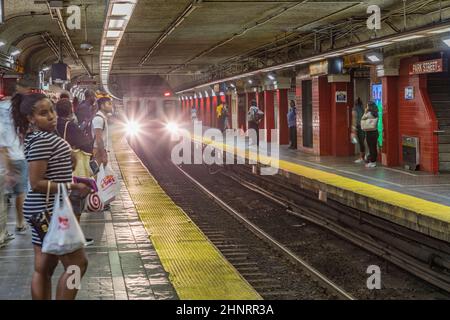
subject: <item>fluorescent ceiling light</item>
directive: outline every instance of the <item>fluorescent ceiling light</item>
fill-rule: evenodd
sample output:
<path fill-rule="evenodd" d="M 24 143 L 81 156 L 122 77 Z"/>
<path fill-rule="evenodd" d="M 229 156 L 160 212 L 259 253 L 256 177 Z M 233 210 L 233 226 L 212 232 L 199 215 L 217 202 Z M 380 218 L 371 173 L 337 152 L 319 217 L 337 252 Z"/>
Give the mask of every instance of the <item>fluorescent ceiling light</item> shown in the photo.
<path fill-rule="evenodd" d="M 114 48 L 114 46 L 107 45 L 103 47 L 103 50 L 106 51 L 114 51 L 115 46 Z"/>
<path fill-rule="evenodd" d="M 122 28 L 124 26 L 125 20 L 121 19 L 110 19 L 108 27 L 111 29 L 115 29 Z"/>
<path fill-rule="evenodd" d="M 116 3 L 113 5 L 112 14 L 114 16 L 125 16 L 129 17 L 133 11 L 133 8 L 134 4 L 128 3 Z"/>
<path fill-rule="evenodd" d="M 19 55 L 21 51 L 19 50 L 15 50 L 9 55 L 14 56 Z"/>
<path fill-rule="evenodd" d="M 346 53 L 354 53 L 366 50 L 365 48 L 354 48 L 356 49 L 351 49 L 344 52 Z"/>
<path fill-rule="evenodd" d="M 422 38 L 425 36 L 423 35 L 410 35 L 412 36 L 408 36 L 392 40 L 395 42 L 398 42 L 410 40 L 415 39 Z"/>
<path fill-rule="evenodd" d="M 275 77 L 272 75 L 268 75 L 268 78 L 271 80 L 275 80 Z"/>
<path fill-rule="evenodd" d="M 369 45 L 366 46 L 369 48 L 375 48 L 385 46 L 393 43 L 394 42 L 387 41 L 385 42 L 381 42 Z"/>
<path fill-rule="evenodd" d="M 328 58 L 340 56 L 342 54 L 338 53 L 334 53 L 334 54 L 325 55 L 324 58 Z"/>
<path fill-rule="evenodd" d="M 121 31 L 117 31 L 109 30 L 108 32 L 107 30 L 106 37 L 109 38 L 116 38 L 120 36 Z"/>
<path fill-rule="evenodd" d="M 450 46 L 450 38 L 448 39 L 444 39 L 442 40 L 449 48 Z"/>
<path fill-rule="evenodd" d="M 372 62 L 378 62 L 382 60 L 376 55 L 368 55 L 367 58 Z"/>
<path fill-rule="evenodd" d="M 321 57 L 318 57 L 307 60 L 310 62 L 313 62 L 318 61 L 323 59 L 322 55 Z"/>
<path fill-rule="evenodd" d="M 1 41 L 0 42 L 0 47 L 4 46 L 5 44 L 5 42 Z"/>
<path fill-rule="evenodd" d="M 438 29 L 433 31 L 429 31 L 428 34 L 438 34 L 446 32 L 449 32 L 450 31 L 450 27 L 444 27 L 446 28 Z"/>
<path fill-rule="evenodd" d="M 250 78 L 248 81 L 249 84 L 252 84 L 253 82 Z"/>
<path fill-rule="evenodd" d="M 113 52 L 104 52 L 103 51 L 102 56 L 112 56 L 113 54 Z"/>

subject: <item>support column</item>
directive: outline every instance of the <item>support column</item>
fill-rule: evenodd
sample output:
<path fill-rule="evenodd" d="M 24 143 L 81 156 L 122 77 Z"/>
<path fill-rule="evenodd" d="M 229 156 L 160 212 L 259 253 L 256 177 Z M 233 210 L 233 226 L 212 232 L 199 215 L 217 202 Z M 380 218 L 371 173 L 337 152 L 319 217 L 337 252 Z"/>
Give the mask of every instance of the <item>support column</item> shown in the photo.
<path fill-rule="evenodd" d="M 214 96 L 213 99 L 213 103 L 211 107 L 212 107 L 212 122 L 211 127 L 217 128 L 217 117 L 216 108 L 218 104 L 220 97 L 216 96 Z"/>
<path fill-rule="evenodd" d="M 289 131 L 288 133 L 289 127 L 288 129 L 287 115 L 289 106 L 288 95 L 288 89 L 280 89 L 277 96 L 278 100 L 278 109 L 279 113 L 278 120 L 278 125 L 279 133 L 280 145 L 285 145 L 289 143 Z"/>
<path fill-rule="evenodd" d="M 399 132 L 398 128 L 399 124 L 398 103 L 398 77 L 394 76 L 382 77 L 382 89 L 383 111 L 383 136 L 382 159 L 382 164 L 385 166 L 397 166 L 400 164 L 399 153 Z"/>
<path fill-rule="evenodd" d="M 263 92 L 259 92 L 256 94 L 257 106 L 258 104 L 259 109 L 265 113 L 265 104 L 264 91 Z M 265 129 L 265 120 L 264 120 L 260 122 L 259 129 Z M 266 117 L 266 115 L 263 116 Z"/>
<path fill-rule="evenodd" d="M 204 125 L 204 123 L 206 118 L 205 115 L 205 111 L 204 98 L 200 98 L 200 119 Z"/>
<path fill-rule="evenodd" d="M 335 82 L 331 84 L 331 126 L 332 130 L 331 135 L 331 148 L 333 156 L 352 156 L 352 145 L 350 140 L 351 124 L 351 107 L 353 100 L 353 94 L 350 82 Z M 343 91 L 347 92 L 347 102 L 336 102 L 336 92 Z"/>
<path fill-rule="evenodd" d="M 265 113 L 263 123 L 264 121 L 264 128 L 267 129 L 266 140 L 268 142 L 272 142 L 271 132 L 272 131 L 270 130 L 275 128 L 274 121 L 274 92 L 272 91 L 263 91 L 264 99 Z"/>

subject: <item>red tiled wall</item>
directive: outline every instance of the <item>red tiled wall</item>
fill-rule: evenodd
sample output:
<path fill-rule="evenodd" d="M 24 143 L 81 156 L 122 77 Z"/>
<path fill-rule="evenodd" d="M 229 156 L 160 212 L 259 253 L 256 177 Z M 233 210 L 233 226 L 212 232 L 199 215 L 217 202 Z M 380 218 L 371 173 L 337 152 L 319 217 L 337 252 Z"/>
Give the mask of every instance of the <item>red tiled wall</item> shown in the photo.
<path fill-rule="evenodd" d="M 280 89 L 277 94 L 278 104 L 279 115 L 278 116 L 278 125 L 279 133 L 280 137 L 279 138 L 281 146 L 289 143 L 289 138 L 287 118 L 288 106 L 289 105 L 288 98 L 288 90 L 286 89 Z"/>
<path fill-rule="evenodd" d="M 400 66 L 400 74 L 398 83 L 399 133 L 399 152 L 400 164 L 403 161 L 402 156 L 401 143 L 402 135 L 414 136 L 420 138 L 420 156 L 421 170 L 436 173 L 438 172 L 438 146 L 437 137 L 433 132 L 438 129 L 437 122 L 434 111 L 428 96 L 426 75 L 409 75 L 409 65 L 419 60 L 416 56 L 415 58 L 402 59 Z M 408 86 L 414 86 L 415 93 L 413 100 L 404 100 L 404 89 Z"/>
<path fill-rule="evenodd" d="M 331 124 L 330 91 L 330 87 L 326 75 L 318 78 L 317 86 L 319 89 L 318 101 L 316 102 L 319 107 L 319 137 L 321 137 L 318 142 L 319 146 L 319 155 L 331 155 Z M 314 98 L 314 88 L 313 90 L 313 100 Z M 313 102 L 314 105 L 314 99 Z"/>

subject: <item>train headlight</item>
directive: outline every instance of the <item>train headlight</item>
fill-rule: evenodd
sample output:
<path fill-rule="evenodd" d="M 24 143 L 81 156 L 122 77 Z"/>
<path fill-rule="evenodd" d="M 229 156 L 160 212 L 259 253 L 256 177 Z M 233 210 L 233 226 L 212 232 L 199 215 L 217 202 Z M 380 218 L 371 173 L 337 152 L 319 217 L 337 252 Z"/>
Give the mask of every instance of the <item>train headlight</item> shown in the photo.
<path fill-rule="evenodd" d="M 178 133 L 179 128 L 177 124 L 173 122 L 170 122 L 166 124 L 166 128 L 169 132 L 175 134 L 173 133 Z"/>
<path fill-rule="evenodd" d="M 134 121 L 128 121 L 126 124 L 126 131 L 130 136 L 134 136 L 138 134 L 139 134 L 140 130 L 140 126 L 138 122 Z"/>

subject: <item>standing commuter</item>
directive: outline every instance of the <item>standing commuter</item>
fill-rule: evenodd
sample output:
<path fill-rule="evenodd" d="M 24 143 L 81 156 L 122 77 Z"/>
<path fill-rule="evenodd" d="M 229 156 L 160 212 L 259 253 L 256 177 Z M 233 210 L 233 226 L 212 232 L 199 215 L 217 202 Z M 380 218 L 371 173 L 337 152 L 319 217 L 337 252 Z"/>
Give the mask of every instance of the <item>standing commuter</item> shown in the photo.
<path fill-rule="evenodd" d="M 108 164 L 109 140 L 108 124 L 107 119 L 107 115 L 112 112 L 112 102 L 110 98 L 100 98 L 98 101 L 98 111 L 92 120 L 92 134 L 94 138 L 93 156 L 99 164 L 103 164 L 105 166 Z"/>
<path fill-rule="evenodd" d="M 44 94 L 31 94 L 25 95 L 17 94 L 12 99 L 12 113 L 16 130 L 19 134 L 26 135 L 24 145 L 25 155 L 29 165 L 29 179 L 31 188 L 27 194 L 24 205 L 24 216 L 31 225 L 31 220 L 42 215 L 46 211 L 52 212 L 59 183 L 67 184 L 68 190 L 77 190 L 83 195 L 87 195 L 91 189 L 83 183 L 72 184 L 72 157 L 70 145 L 55 133 L 57 122 L 56 116 L 52 102 Z M 32 278 L 31 288 L 32 298 L 39 300 L 52 298 L 51 289 L 51 277 L 59 261 L 63 264 L 65 270 L 62 274 L 57 285 L 56 299 L 63 299 L 68 300 L 75 299 L 78 289 L 67 286 L 71 274 L 67 273 L 67 269 L 74 266 L 78 267 L 83 277 L 87 267 L 87 259 L 83 248 L 62 256 L 42 253 L 41 249 L 45 234 L 34 225 L 32 229 L 32 242 L 34 246 L 34 272 Z M 50 196 L 47 203 L 47 192 Z"/>
<path fill-rule="evenodd" d="M 57 131 L 60 137 L 61 137 L 68 142 L 73 150 L 80 150 L 77 152 L 83 152 L 88 155 L 87 160 L 89 163 L 89 155 L 92 155 L 92 144 L 87 140 L 79 127 L 74 123 L 71 102 L 67 99 L 61 99 L 56 105 L 56 110 L 58 118 L 57 121 Z M 77 190 L 73 190 L 70 195 L 71 204 L 78 221 L 79 223 L 85 204 L 85 197 L 81 197 Z M 90 247 L 95 241 L 91 238 L 85 237 L 86 245 Z M 78 159 L 79 162 L 86 159 Z M 89 166 L 88 162 L 85 166 Z"/>
<path fill-rule="evenodd" d="M 8 174 L 9 178 L 9 186 L 7 189 L 8 194 L 15 197 L 16 221 L 16 228 L 15 230 L 17 234 L 25 234 L 27 229 L 24 219 L 23 212 L 23 205 L 28 184 L 28 179 L 27 164 L 24 153 L 22 140 L 16 132 L 14 126 L 13 119 L 11 115 L 11 103 L 10 99 L 6 99 L 0 102 L 0 125 L 5 131 L 3 140 L 7 147 L 7 153 L 9 164 L 9 170 Z"/>
<path fill-rule="evenodd" d="M 290 102 L 290 106 L 287 115 L 288 125 L 289 129 L 290 143 L 289 149 L 297 149 L 297 133 L 296 112 L 296 107 L 295 102 L 296 101 L 292 100 Z"/>
<path fill-rule="evenodd" d="M 4 191 L 6 187 L 10 186 L 13 182 L 9 174 L 11 165 L 8 149 L 9 145 L 7 144 L 8 138 L 7 136 L 8 132 L 5 126 L 0 122 L 0 248 L 5 246 L 10 240 L 15 239 L 12 235 L 8 233 L 7 228 L 7 221 L 8 213 Z"/>
<path fill-rule="evenodd" d="M 228 120 L 229 116 L 229 109 L 227 103 L 224 103 L 223 105 L 221 118 L 222 120 L 222 131 L 227 131 L 225 130 L 229 129 L 229 124 Z"/>
<path fill-rule="evenodd" d="M 197 121 L 197 111 L 195 107 L 196 106 L 192 106 L 191 113 L 191 119 L 193 123 Z"/>
<path fill-rule="evenodd" d="M 368 162 L 366 165 L 367 168 L 373 168 L 377 166 L 378 150 L 378 136 L 379 138 L 378 129 L 378 110 L 377 106 L 374 102 L 370 101 L 367 105 L 365 112 L 361 119 L 361 124 L 362 130 L 364 130 L 366 135 L 366 139 L 369 150 Z"/>
<path fill-rule="evenodd" d="M 359 158 L 353 162 L 357 163 L 365 163 L 365 144 L 366 136 L 365 132 L 361 127 L 361 120 L 365 112 L 364 109 L 363 104 L 360 98 L 358 97 L 354 107 L 352 111 L 352 128 L 351 139 L 354 144 L 359 143 L 359 148 L 360 154 Z"/>
<path fill-rule="evenodd" d="M 85 90 L 85 99 L 78 107 L 76 113 L 77 119 L 81 129 L 86 132 L 90 131 L 88 127 L 89 127 L 92 120 L 97 111 L 95 104 L 96 100 L 96 96 L 94 91 L 90 90 Z"/>
<path fill-rule="evenodd" d="M 259 109 L 257 105 L 256 100 L 252 100 L 251 103 L 247 116 L 248 116 L 248 128 L 256 131 L 256 142 L 258 148 L 259 146 L 259 124 L 262 119 L 263 112 Z"/>
<path fill-rule="evenodd" d="M 218 100 L 216 108 L 216 116 L 218 129 L 221 131 L 223 131 L 223 123 L 222 119 L 223 105 L 219 95 Z"/>

